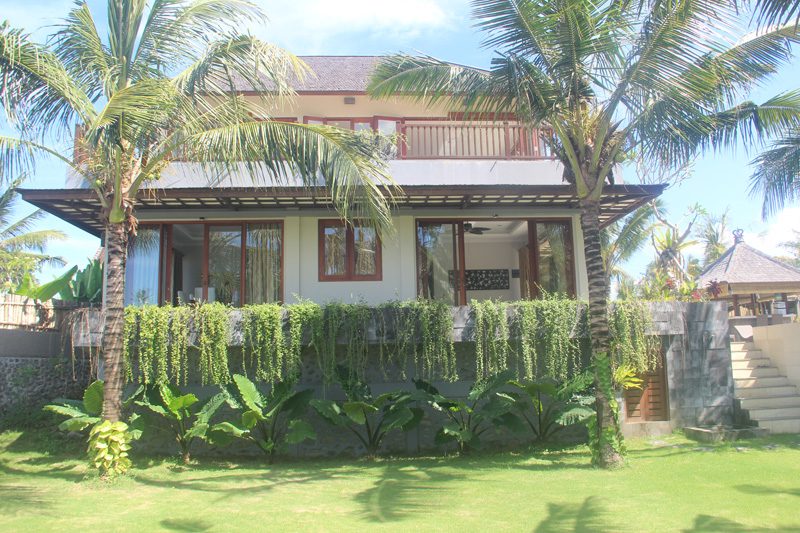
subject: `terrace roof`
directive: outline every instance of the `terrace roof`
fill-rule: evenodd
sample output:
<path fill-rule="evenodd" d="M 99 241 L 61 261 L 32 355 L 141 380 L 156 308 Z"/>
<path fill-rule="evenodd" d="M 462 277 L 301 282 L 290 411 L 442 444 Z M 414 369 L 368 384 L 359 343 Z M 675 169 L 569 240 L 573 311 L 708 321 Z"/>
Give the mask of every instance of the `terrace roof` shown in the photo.
<path fill-rule="evenodd" d="M 137 212 L 141 215 L 151 211 L 168 209 L 184 212 L 213 210 L 263 213 L 267 210 L 294 209 L 318 209 L 331 207 L 330 197 L 324 188 L 283 187 L 251 187 L 213 188 L 206 187 L 151 189 L 141 190 L 138 196 Z M 528 208 L 562 210 L 578 208 L 578 201 L 571 185 L 404 185 L 402 194 L 396 197 L 397 208 L 433 208 L 458 209 L 481 208 Z M 101 209 L 96 193 L 87 189 L 18 189 L 24 200 L 94 235 L 100 235 L 103 227 L 99 216 Z M 601 203 L 601 224 L 608 225 L 662 193 L 664 185 L 610 185 L 605 187 Z"/>

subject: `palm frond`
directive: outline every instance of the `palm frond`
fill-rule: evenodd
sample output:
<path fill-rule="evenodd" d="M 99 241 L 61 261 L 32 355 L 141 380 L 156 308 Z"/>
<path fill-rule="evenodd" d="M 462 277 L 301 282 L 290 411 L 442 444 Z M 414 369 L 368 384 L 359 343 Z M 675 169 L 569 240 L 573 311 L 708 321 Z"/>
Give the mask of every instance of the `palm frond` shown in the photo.
<path fill-rule="evenodd" d="M 12 223 L 4 223 L 4 227 L 0 228 L 0 246 L 9 239 L 23 235 L 32 231 L 33 226 L 45 216 L 47 212 L 38 209 L 28 215 Z M 3 219 L 2 214 L 0 214 L 0 220 Z"/>
<path fill-rule="evenodd" d="M 30 231 L 25 233 L 21 233 L 7 238 L 0 238 L 0 248 L 8 252 L 33 251 L 43 253 L 47 245 L 54 240 L 62 240 L 66 239 L 66 234 L 57 230 L 42 230 L 38 231 Z"/>
<path fill-rule="evenodd" d="M 70 170 L 81 176 L 85 176 L 85 170 L 66 157 L 58 150 L 33 141 L 8 136 L 0 135 L 0 183 L 14 178 L 32 173 L 38 156 L 54 157 L 68 166 Z"/>
<path fill-rule="evenodd" d="M 800 1 L 796 0 L 757 0 L 753 18 L 763 27 L 791 23 L 800 24 Z"/>
<path fill-rule="evenodd" d="M 750 195 L 762 195 L 762 217 L 766 218 L 777 213 L 789 202 L 800 200 L 800 133 L 793 133 L 789 134 L 775 142 L 770 148 L 758 156 L 752 163 L 757 167 L 751 178 L 750 187 Z"/>
<path fill-rule="evenodd" d="M 84 0 L 76 3 L 75 7 L 70 11 L 63 24 L 58 26 L 58 31 L 54 34 L 53 51 L 63 64 L 65 68 L 75 81 L 85 88 L 89 97 L 95 99 L 102 95 L 109 96 L 113 90 L 111 86 L 115 78 L 114 60 L 109 56 L 110 52 L 103 42 L 99 34 L 89 6 Z"/>
<path fill-rule="evenodd" d="M 249 1 L 237 0 L 155 0 L 152 5 L 142 31 L 134 63 L 133 79 L 137 80 L 181 68 L 185 63 L 193 63 L 202 56 L 210 35 L 224 35 L 236 32 L 253 23 L 263 22 L 265 18 L 259 7 Z"/>
<path fill-rule="evenodd" d="M 53 133 L 55 127 L 70 133 L 75 120 L 88 121 L 95 114 L 92 102 L 84 90 L 54 54 L 46 48 L 32 42 L 28 35 L 3 23 L 0 27 L 0 99 L 10 120 L 29 138 Z"/>

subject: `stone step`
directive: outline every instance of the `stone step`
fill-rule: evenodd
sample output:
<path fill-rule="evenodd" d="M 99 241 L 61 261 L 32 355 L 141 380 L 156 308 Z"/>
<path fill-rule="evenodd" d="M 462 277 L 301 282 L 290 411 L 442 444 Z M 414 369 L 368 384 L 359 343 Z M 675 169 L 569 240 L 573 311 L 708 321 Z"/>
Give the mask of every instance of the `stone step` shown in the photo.
<path fill-rule="evenodd" d="M 765 367 L 772 367 L 772 362 L 769 358 L 765 357 L 759 358 L 753 358 L 738 360 L 732 360 L 732 367 L 734 371 L 738 369 L 745 369 Z"/>
<path fill-rule="evenodd" d="M 734 382 L 736 389 L 747 388 L 759 388 L 778 387 L 790 385 L 789 380 L 783 376 L 779 376 L 777 377 L 753 378 L 734 379 Z"/>
<path fill-rule="evenodd" d="M 773 377 L 778 377 L 780 376 L 778 368 L 774 367 L 765 367 L 747 368 L 733 368 L 733 375 L 734 379 L 760 378 Z"/>
<path fill-rule="evenodd" d="M 783 407 L 779 408 L 774 408 L 752 409 L 748 409 L 750 419 L 758 421 L 789 418 L 796 418 L 800 419 L 800 407 Z"/>
<path fill-rule="evenodd" d="M 731 361 L 739 361 L 748 360 L 752 359 L 765 358 L 764 353 L 760 350 L 749 350 L 745 351 L 731 351 Z"/>
<path fill-rule="evenodd" d="M 787 418 L 785 419 L 779 419 L 759 421 L 758 424 L 759 427 L 768 429 L 772 433 L 800 433 L 800 418 Z"/>
<path fill-rule="evenodd" d="M 748 398 L 766 398 L 790 396 L 794 396 L 798 394 L 796 386 L 789 385 L 785 386 L 761 387 L 755 387 L 735 388 L 735 397 L 743 399 Z"/>
<path fill-rule="evenodd" d="M 757 398 L 742 398 L 739 400 L 742 408 L 752 412 L 752 410 L 791 407 L 800 407 L 800 395 L 792 394 L 792 395 Z"/>
<path fill-rule="evenodd" d="M 739 351 L 746 350 L 755 348 L 753 342 L 730 342 L 731 351 Z"/>

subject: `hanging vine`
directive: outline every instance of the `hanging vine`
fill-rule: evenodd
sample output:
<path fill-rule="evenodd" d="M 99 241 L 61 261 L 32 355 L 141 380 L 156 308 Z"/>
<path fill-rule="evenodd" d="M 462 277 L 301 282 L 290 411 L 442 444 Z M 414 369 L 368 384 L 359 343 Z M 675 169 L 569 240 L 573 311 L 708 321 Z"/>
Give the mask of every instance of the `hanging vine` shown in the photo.
<path fill-rule="evenodd" d="M 479 378 L 484 378 L 508 368 L 509 342 L 508 308 L 506 303 L 489 300 L 483 301 L 471 300 L 470 305 L 473 313 L 475 346 L 476 373 Z"/>
<path fill-rule="evenodd" d="M 217 383 L 222 384 L 230 382 L 230 375 L 228 363 L 229 319 L 228 308 L 220 303 L 208 303 L 196 307 L 195 322 L 198 332 L 198 340 L 200 379 L 202 385 Z"/>
<path fill-rule="evenodd" d="M 335 381 L 337 364 L 344 364 L 357 379 L 365 379 L 370 363 L 370 346 L 377 343 L 375 365 L 386 380 L 392 371 L 404 380 L 413 363 L 413 377 L 451 382 L 459 378 L 453 335 L 454 323 L 452 306 L 440 301 L 422 300 L 388 302 L 374 309 L 364 304 L 333 303 L 322 306 L 308 301 L 284 307 L 276 304 L 250 305 L 242 309 L 242 368 L 258 381 L 271 382 L 300 377 L 304 345 L 311 346 L 326 384 Z M 471 301 L 475 340 L 475 371 L 480 378 L 510 367 L 520 379 L 531 380 L 547 376 L 561 381 L 587 369 L 589 361 L 583 352 L 588 338 L 586 306 L 567 297 L 549 295 L 539 300 L 508 303 Z M 228 351 L 231 309 L 218 303 L 189 306 L 159 306 L 127 307 L 125 314 L 123 362 L 126 380 L 147 383 L 170 382 L 187 385 L 190 377 L 189 355 L 193 337 L 197 350 L 198 381 L 203 384 L 228 382 L 230 374 Z M 653 322 L 646 302 L 624 301 L 609 307 L 612 365 L 628 365 L 638 372 L 652 370 L 656 364 L 660 339 L 649 334 Z M 373 326 L 377 341 L 370 338 Z"/>
<path fill-rule="evenodd" d="M 270 383 L 282 380 L 288 376 L 296 374 L 297 368 L 292 368 L 287 356 L 288 352 L 283 333 L 283 308 L 277 304 L 246 305 L 242 310 L 242 330 L 243 334 L 242 357 L 242 365 L 244 373 L 253 375 L 256 380 Z"/>

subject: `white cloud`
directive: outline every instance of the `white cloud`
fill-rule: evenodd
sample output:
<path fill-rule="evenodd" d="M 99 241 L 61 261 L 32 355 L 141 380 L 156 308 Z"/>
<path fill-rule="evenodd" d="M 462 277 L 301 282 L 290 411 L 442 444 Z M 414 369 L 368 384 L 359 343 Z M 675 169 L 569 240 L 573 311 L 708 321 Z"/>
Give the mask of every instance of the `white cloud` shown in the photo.
<path fill-rule="evenodd" d="M 762 251 L 771 255 L 786 255 L 788 251 L 781 246 L 782 243 L 796 239 L 795 231 L 800 231 L 800 206 L 786 208 L 768 222 L 767 228 L 757 234 L 757 238 L 752 238 L 748 239 L 745 233 L 745 241 L 749 244 Z"/>
<path fill-rule="evenodd" d="M 354 52 L 358 50 L 359 37 L 379 38 L 387 43 L 387 47 L 400 43 L 409 43 L 423 33 L 451 28 L 467 11 L 467 0 L 406 0 L 402 2 L 386 0 L 296 0 L 292 2 L 269 0 L 257 1 L 266 12 L 270 20 L 266 28 L 253 28 L 254 32 L 264 39 L 279 43 L 297 54 Z"/>

